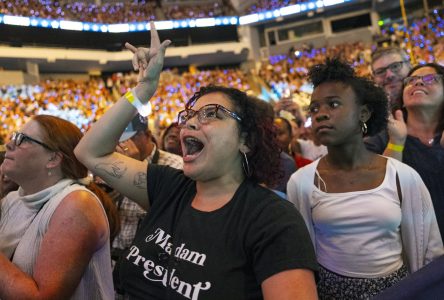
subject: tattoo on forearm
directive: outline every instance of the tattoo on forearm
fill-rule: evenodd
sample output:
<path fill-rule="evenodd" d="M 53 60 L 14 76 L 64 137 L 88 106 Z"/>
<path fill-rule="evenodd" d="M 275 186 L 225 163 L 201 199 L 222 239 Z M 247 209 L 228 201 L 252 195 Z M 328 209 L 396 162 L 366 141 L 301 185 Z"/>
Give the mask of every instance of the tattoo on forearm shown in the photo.
<path fill-rule="evenodd" d="M 123 161 L 117 161 L 113 163 L 101 163 L 96 165 L 95 168 L 96 170 L 105 172 L 109 175 L 116 178 L 120 178 L 125 174 L 127 170 L 127 166 L 125 165 Z"/>
<path fill-rule="evenodd" d="M 137 187 L 141 189 L 146 189 L 147 187 L 147 174 L 143 172 L 138 172 L 134 177 L 134 179 L 133 184 Z"/>

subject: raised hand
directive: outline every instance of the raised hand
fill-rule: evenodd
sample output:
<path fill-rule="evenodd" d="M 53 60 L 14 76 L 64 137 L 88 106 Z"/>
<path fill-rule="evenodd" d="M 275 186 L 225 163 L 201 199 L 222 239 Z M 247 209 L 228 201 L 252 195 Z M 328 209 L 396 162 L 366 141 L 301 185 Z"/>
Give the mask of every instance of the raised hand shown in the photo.
<path fill-rule="evenodd" d="M 136 95 L 142 103 L 146 103 L 155 93 L 159 80 L 160 74 L 162 70 L 166 48 L 170 45 L 171 41 L 170 40 L 166 40 L 161 43 L 157 30 L 155 28 L 154 22 L 150 22 L 151 32 L 151 37 L 150 48 L 142 48 L 144 47 L 137 48 L 127 42 L 124 46 L 133 53 L 132 63 L 135 70 L 138 71 L 138 84 L 135 88 Z"/>
<path fill-rule="evenodd" d="M 274 107 L 274 110 L 277 115 L 280 115 L 281 110 L 282 111 L 286 111 L 292 114 L 293 118 L 299 121 L 305 122 L 305 118 L 302 113 L 298 104 L 289 99 L 284 99 L 277 102 Z"/>
<path fill-rule="evenodd" d="M 400 145 L 404 145 L 405 141 L 407 137 L 407 126 L 404 120 L 402 111 L 400 110 L 396 110 L 393 117 L 391 114 L 388 119 L 388 130 L 390 142 L 394 144 Z"/>

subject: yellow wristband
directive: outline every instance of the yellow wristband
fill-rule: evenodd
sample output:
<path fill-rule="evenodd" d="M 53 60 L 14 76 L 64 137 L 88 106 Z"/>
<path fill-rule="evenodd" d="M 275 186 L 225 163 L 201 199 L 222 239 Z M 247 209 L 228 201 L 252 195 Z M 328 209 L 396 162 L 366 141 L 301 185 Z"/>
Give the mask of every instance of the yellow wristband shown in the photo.
<path fill-rule="evenodd" d="M 132 91 L 128 91 L 124 96 L 128 101 L 131 104 L 137 109 L 139 114 L 144 117 L 148 116 L 151 112 L 151 109 L 149 103 L 145 104 L 145 105 L 141 103 L 141 102 L 137 97 Z"/>
<path fill-rule="evenodd" d="M 140 102 L 140 100 L 131 92 L 133 91 L 127 91 L 129 92 L 125 93 L 124 97 L 133 105 L 134 105 L 134 102 Z"/>
<path fill-rule="evenodd" d="M 388 143 L 387 148 L 393 151 L 398 152 L 403 152 L 404 148 L 404 145 L 399 145 L 391 143 Z"/>

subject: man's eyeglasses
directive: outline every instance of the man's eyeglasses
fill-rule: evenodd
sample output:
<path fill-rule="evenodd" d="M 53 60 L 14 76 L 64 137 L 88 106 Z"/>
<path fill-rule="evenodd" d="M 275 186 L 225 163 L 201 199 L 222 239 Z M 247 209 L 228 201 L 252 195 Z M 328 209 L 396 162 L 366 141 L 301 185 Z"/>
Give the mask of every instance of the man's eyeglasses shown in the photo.
<path fill-rule="evenodd" d="M 389 66 L 379 68 L 374 70 L 373 72 L 374 76 L 380 77 L 385 75 L 388 69 L 390 69 L 390 71 L 397 74 L 401 70 L 404 63 L 406 63 L 406 61 L 398 61 L 400 62 L 395 62 L 388 65 Z"/>
<path fill-rule="evenodd" d="M 178 126 L 184 126 L 188 120 L 192 118 L 197 114 L 198 121 L 202 124 L 206 124 L 214 120 L 221 118 L 219 111 L 230 117 L 240 122 L 243 120 L 235 113 L 229 110 L 221 105 L 215 104 L 209 104 L 202 107 L 197 111 L 191 109 L 187 109 L 183 110 L 178 113 Z"/>
<path fill-rule="evenodd" d="M 418 76 L 411 76 L 404 78 L 404 80 L 403 81 L 405 86 L 409 85 L 413 85 L 416 84 L 417 81 L 421 79 L 424 85 L 431 85 L 440 81 L 443 77 L 443 75 L 439 74 L 426 74 L 428 75 Z"/>
<path fill-rule="evenodd" d="M 13 141 L 16 146 L 20 146 L 24 141 L 29 141 L 33 142 L 42 146 L 48 150 L 52 151 L 52 150 L 49 146 L 44 143 L 33 138 L 23 133 L 19 132 L 13 132 L 11 137 L 11 141 Z"/>

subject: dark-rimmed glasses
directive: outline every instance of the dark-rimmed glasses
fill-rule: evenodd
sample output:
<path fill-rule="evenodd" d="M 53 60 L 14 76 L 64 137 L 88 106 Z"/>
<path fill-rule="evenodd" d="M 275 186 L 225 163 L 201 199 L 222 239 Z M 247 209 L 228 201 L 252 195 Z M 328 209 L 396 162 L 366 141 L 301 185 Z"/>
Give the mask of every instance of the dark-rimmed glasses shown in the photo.
<path fill-rule="evenodd" d="M 184 126 L 188 120 L 192 118 L 197 114 L 198 121 L 202 124 L 206 124 L 212 121 L 220 118 L 219 111 L 230 117 L 240 122 L 242 121 L 241 117 L 221 105 L 217 104 L 209 104 L 202 107 L 197 111 L 190 109 L 186 109 L 179 112 L 177 120 L 179 126 Z"/>
<path fill-rule="evenodd" d="M 23 133 L 19 132 L 13 132 L 11 137 L 11 141 L 13 141 L 16 146 L 20 146 L 21 145 L 23 141 L 29 141 L 33 142 L 42 146 L 48 150 L 52 151 L 52 150 L 49 146 L 44 143 L 33 138 Z"/>
<path fill-rule="evenodd" d="M 373 72 L 374 76 L 379 77 L 384 76 L 389 68 L 391 72 L 398 74 L 400 70 L 401 70 L 404 63 L 408 63 L 405 61 L 397 61 L 399 62 L 394 62 L 385 67 L 382 67 L 374 70 Z"/>
<path fill-rule="evenodd" d="M 414 85 L 420 78 L 424 85 L 431 85 L 440 81 L 443 77 L 443 75 L 439 74 L 426 74 L 428 75 L 418 76 L 420 75 L 414 76 L 405 77 L 403 81 L 405 86 L 410 85 Z"/>

